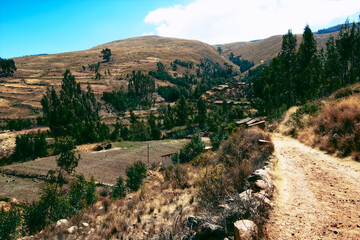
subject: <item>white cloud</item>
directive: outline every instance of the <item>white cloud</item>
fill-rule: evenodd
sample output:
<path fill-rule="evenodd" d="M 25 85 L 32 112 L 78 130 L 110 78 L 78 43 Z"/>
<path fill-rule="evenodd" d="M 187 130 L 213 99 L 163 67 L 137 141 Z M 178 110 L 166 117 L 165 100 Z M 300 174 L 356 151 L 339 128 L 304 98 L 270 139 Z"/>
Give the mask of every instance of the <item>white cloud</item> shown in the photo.
<path fill-rule="evenodd" d="M 195 1 L 187 5 L 177 5 L 167 8 L 160 8 L 150 12 L 144 19 L 145 23 L 156 25 L 155 34 L 162 36 L 192 39 L 200 40 L 211 44 L 253 40 L 260 39 L 279 34 L 285 34 L 288 29 L 292 29 L 294 33 L 302 33 L 306 23 L 314 30 L 320 27 L 325 27 L 335 19 L 343 19 L 360 11 L 360 1 L 357 0 L 255 0 L 193 0 Z"/>
<path fill-rule="evenodd" d="M 143 35 L 141 36 L 151 36 L 155 35 L 153 31 L 150 32 L 141 34 Z"/>

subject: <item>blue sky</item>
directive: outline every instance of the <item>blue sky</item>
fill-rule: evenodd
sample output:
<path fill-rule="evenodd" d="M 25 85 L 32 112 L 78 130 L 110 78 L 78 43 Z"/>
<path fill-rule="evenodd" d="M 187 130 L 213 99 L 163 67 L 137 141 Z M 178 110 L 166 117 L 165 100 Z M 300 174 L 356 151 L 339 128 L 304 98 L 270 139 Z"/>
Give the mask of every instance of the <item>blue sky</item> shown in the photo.
<path fill-rule="evenodd" d="M 265 38 L 277 34 L 285 34 L 289 28 L 295 33 L 302 33 L 302 30 L 307 23 L 314 30 L 342 23 L 349 17 L 351 21 L 357 20 L 360 13 L 360 0 L 260 0 L 255 1 L 247 0 L 71 0 L 0 0 L 0 57 L 6 58 L 45 53 L 56 53 L 83 50 L 108 42 L 121 39 L 151 34 L 170 37 L 174 37 L 198 40 L 213 44 L 252 40 Z"/>
<path fill-rule="evenodd" d="M 147 24 L 143 21 L 148 12 L 156 9 L 160 7 L 167 7 L 176 4 L 185 4 L 190 1 L 184 0 L 134 0 L 130 1 L 120 0 L 79 0 L 75 1 L 65 0 L 0 0 L 0 57 L 7 58 L 34 54 L 49 53 L 57 53 L 71 51 L 88 49 L 97 45 L 112 41 L 131 37 L 140 36 L 145 32 L 151 31 L 154 27 L 152 24 Z"/>

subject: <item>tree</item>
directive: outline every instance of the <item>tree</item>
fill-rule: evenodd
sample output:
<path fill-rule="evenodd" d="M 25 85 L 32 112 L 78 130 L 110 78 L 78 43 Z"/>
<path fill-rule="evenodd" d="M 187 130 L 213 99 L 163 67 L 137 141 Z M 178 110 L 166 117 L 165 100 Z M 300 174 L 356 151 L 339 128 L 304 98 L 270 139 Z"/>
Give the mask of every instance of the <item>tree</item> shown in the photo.
<path fill-rule="evenodd" d="M 205 147 L 205 143 L 203 142 L 202 141 L 199 135 L 195 135 L 188 144 L 183 147 L 180 151 L 179 158 L 180 163 L 185 163 L 190 161 L 198 155 L 203 152 L 203 151 Z"/>
<path fill-rule="evenodd" d="M 143 179 L 147 178 L 146 177 L 147 169 L 145 165 L 145 164 L 140 161 L 136 162 L 131 166 L 126 169 L 126 173 L 127 179 L 126 184 L 131 190 L 135 191 L 139 189 L 142 183 Z"/>
<path fill-rule="evenodd" d="M 218 52 L 221 56 L 222 52 L 222 48 L 219 46 L 217 49 Z"/>
<path fill-rule="evenodd" d="M 89 83 L 87 87 L 87 91 L 82 90 L 79 83 L 76 83 L 75 78 L 70 72 L 70 70 L 66 70 L 62 82 L 61 89 L 59 95 L 56 92 L 54 88 L 48 88 L 41 101 L 44 115 L 44 120 L 49 126 L 51 133 L 54 137 L 71 136 L 78 144 L 105 140 L 109 133 L 109 130 L 106 125 L 101 123 L 99 114 L 100 104 L 98 103 Z"/>
<path fill-rule="evenodd" d="M 206 103 L 204 99 L 200 97 L 197 102 L 197 108 L 198 112 L 196 120 L 199 124 L 200 128 L 203 128 L 205 126 L 206 122 L 206 118 L 207 108 Z"/>
<path fill-rule="evenodd" d="M 4 59 L 0 58 L 0 69 L 1 69 L 0 73 L 0 77 L 4 77 L 13 76 L 15 70 L 16 72 L 17 68 L 15 67 L 15 63 L 13 59 Z"/>
<path fill-rule="evenodd" d="M 186 121 L 187 122 L 190 109 L 190 107 L 187 101 L 183 95 L 182 95 L 180 99 L 177 102 L 176 106 L 176 110 L 175 115 L 176 113 L 176 120 L 178 125 L 185 125 Z"/>
<path fill-rule="evenodd" d="M 103 59 L 105 62 L 109 62 L 110 60 L 110 58 L 112 54 L 110 49 L 108 48 L 106 48 L 101 51 Z"/>
<path fill-rule="evenodd" d="M 118 177 L 116 184 L 112 187 L 112 197 L 115 198 L 122 198 L 126 196 L 126 189 L 124 181 L 122 177 L 120 177 L 122 176 Z"/>

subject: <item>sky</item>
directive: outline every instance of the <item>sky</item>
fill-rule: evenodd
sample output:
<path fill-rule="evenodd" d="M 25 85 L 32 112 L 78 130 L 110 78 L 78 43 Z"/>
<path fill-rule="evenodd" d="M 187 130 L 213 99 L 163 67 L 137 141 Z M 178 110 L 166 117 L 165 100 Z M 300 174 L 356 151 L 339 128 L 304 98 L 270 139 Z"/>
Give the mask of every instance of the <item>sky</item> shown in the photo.
<path fill-rule="evenodd" d="M 343 23 L 348 18 L 350 22 L 359 20 L 360 10 L 360 0 L 210 0 L 0 0 L 0 57 L 9 58 L 37 54 L 48 54 L 83 50 L 112 41 L 139 36 L 152 35 L 200 40 L 209 44 L 219 44 L 263 39 L 271 36 L 284 34 L 290 29 L 295 33 L 301 33 L 307 23 L 313 31 Z"/>

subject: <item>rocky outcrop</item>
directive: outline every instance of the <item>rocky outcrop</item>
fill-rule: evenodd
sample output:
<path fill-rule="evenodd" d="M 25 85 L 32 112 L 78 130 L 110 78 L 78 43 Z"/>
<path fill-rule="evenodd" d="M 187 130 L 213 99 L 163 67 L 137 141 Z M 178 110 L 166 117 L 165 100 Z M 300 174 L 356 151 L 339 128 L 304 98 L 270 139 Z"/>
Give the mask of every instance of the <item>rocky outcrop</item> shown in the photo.
<path fill-rule="evenodd" d="M 253 221 L 247 220 L 239 220 L 234 223 L 234 230 L 235 240 L 247 240 L 256 239 L 256 238 L 258 234 L 258 230 L 257 226 Z"/>

